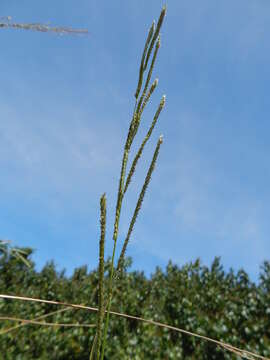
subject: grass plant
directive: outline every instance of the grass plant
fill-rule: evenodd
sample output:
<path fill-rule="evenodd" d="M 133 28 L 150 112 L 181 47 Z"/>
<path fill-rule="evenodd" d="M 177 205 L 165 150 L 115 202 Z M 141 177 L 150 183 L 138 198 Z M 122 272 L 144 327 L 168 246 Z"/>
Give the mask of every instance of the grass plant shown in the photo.
<path fill-rule="evenodd" d="M 122 270 L 126 251 L 135 223 L 141 208 L 146 191 L 151 179 L 159 153 L 160 147 L 164 139 L 160 135 L 140 193 L 137 202 L 129 227 L 128 232 L 122 247 L 116 268 L 115 267 L 115 258 L 119 229 L 119 224 L 122 208 L 123 199 L 128 189 L 130 183 L 135 173 L 137 164 L 143 152 L 145 146 L 151 136 L 161 112 L 165 104 L 165 94 L 162 98 L 153 119 L 152 123 L 137 152 L 131 164 L 129 171 L 127 175 L 127 167 L 131 148 L 140 125 L 143 112 L 158 84 L 158 79 L 155 79 L 149 89 L 149 87 L 161 42 L 160 37 L 160 32 L 166 12 L 166 5 L 161 10 L 157 25 L 153 22 L 149 30 L 146 40 L 140 64 L 138 82 L 135 94 L 135 102 L 133 114 L 130 124 L 124 148 L 121 167 L 113 232 L 113 250 L 109 274 L 109 281 L 107 291 L 107 298 L 106 307 L 104 303 L 104 245 L 106 221 L 106 204 L 105 195 L 102 195 L 100 202 L 101 208 L 101 217 L 100 219 L 101 229 L 99 267 L 99 298 L 97 330 L 90 353 L 90 360 L 103 360 L 105 355 L 106 341 L 108 331 L 113 290 L 114 281 Z M 106 317 L 104 315 L 106 309 Z"/>

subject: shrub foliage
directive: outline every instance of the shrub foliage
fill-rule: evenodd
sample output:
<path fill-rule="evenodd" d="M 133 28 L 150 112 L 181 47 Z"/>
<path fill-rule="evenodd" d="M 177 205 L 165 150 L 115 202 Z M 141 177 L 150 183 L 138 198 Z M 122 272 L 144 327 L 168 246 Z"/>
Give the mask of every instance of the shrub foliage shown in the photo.
<path fill-rule="evenodd" d="M 270 356 L 270 262 L 265 262 L 261 269 L 259 283 L 254 284 L 244 270 L 225 272 L 217 257 L 210 268 L 203 266 L 199 260 L 181 267 L 169 262 L 165 271 L 158 268 L 149 278 L 142 272 L 128 270 L 131 260 L 126 261 L 124 270 L 116 284 L 115 295 L 112 301 L 112 310 L 152 319 L 220 340 L 237 347 L 258 353 L 264 356 Z M 125 319 L 112 315 L 106 350 L 106 359 L 237 359 L 236 355 L 229 353 L 205 341 L 137 321 Z M 86 265 L 74 270 L 71 277 L 66 276 L 64 271 L 58 273 L 53 262 L 48 263 L 39 273 L 34 267 L 29 268 L 18 259 L 5 254 L 0 258 L 0 293 L 25 296 L 94 306 L 98 305 L 98 268 L 88 272 Z M 95 328 L 75 327 L 71 328 L 42 326 L 29 324 L 5 333 L 6 329 L 19 324 L 9 321 L 0 321 L 0 359 L 11 360 L 47 359 L 64 360 L 89 360 L 89 348 L 95 335 Z M 32 303 L 10 300 L 0 300 L 0 317 L 7 316 L 25 319 L 33 319 L 60 308 L 54 305 Z M 53 315 L 43 321 L 59 323 L 95 324 L 97 314 L 83 310 L 69 309 Z M 105 283 L 108 282 L 108 272 L 110 264 L 109 259 L 105 264 Z"/>

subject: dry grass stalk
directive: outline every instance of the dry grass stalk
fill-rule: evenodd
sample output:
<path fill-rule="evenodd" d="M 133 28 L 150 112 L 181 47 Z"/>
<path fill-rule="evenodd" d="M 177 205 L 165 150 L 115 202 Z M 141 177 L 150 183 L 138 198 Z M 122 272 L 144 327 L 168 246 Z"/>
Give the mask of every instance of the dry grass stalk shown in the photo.
<path fill-rule="evenodd" d="M 62 309 L 45 314 L 40 316 L 33 319 L 30 320 L 32 321 L 37 321 L 54 315 L 57 314 L 67 311 L 69 311 L 72 309 L 69 307 Z M 20 322 L 22 323 L 15 326 L 5 329 L 0 332 L 0 335 L 3 335 L 20 328 L 26 325 L 28 325 L 28 323 L 24 322 Z"/>
<path fill-rule="evenodd" d="M 234 353 L 238 353 L 242 358 L 247 359 L 251 359 L 251 358 L 263 360 L 270 360 L 270 359 L 252 352 L 245 350 L 240 349 L 231 345 L 211 338 L 206 336 L 195 333 L 179 328 L 166 324 L 148 319 L 143 318 L 136 316 L 117 312 L 113 311 L 110 311 L 110 314 L 121 317 L 134 320 L 140 321 L 146 323 L 150 325 L 156 326 L 164 328 L 181 333 L 198 338 L 202 340 L 210 342 L 230 352 Z M 50 304 L 68 307 L 75 309 L 78 309 L 91 311 L 98 312 L 98 308 L 83 305 L 73 304 L 63 302 L 33 298 L 10 295 L 0 294 L 0 298 L 5 299 L 25 301 L 41 303 Z"/>
<path fill-rule="evenodd" d="M 60 327 L 85 327 L 89 328 L 92 327 L 96 327 L 96 324 L 88 324 L 68 323 L 51 323 L 38 321 L 34 320 L 24 319 L 8 316 L 4 316 L 6 317 L 0 317 L 0 321 L 9 321 L 20 322 L 24 324 L 30 324 L 43 326 Z M 0 335 L 4 334 L 0 332 Z"/>

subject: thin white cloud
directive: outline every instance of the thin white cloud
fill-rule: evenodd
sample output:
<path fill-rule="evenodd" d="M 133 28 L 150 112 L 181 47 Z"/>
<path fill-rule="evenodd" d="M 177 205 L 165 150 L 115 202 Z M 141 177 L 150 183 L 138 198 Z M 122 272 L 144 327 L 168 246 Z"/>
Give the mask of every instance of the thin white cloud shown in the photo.
<path fill-rule="evenodd" d="M 15 183 L 31 177 L 34 183 L 38 184 L 46 182 L 52 186 L 63 186 L 67 183 L 75 185 L 77 180 L 84 177 L 91 178 L 90 184 L 99 182 L 98 176 L 102 174 L 111 172 L 118 159 L 118 154 L 114 154 L 117 140 L 117 131 L 111 136 L 112 129 L 106 131 L 97 125 L 93 119 L 90 121 L 82 120 L 85 116 L 81 111 L 72 109 L 73 112 L 72 117 L 75 113 L 77 118 L 82 119 L 77 122 L 69 119 L 70 113 L 67 109 L 60 115 L 63 120 L 48 122 L 46 118 L 35 119 L 35 108 L 29 121 L 26 114 L 22 115 L 17 111 L 1 104 L 1 116 L 3 120 L 0 125 L 0 163 L 7 168 L 4 168 L 4 173 L 8 173 Z"/>

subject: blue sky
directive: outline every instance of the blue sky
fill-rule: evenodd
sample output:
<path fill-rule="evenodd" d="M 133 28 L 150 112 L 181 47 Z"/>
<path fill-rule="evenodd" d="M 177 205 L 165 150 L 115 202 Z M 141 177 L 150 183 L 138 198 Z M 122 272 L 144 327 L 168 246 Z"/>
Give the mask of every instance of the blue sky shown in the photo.
<path fill-rule="evenodd" d="M 162 45 L 154 75 L 159 78 L 159 85 L 144 119 L 138 138 L 143 136 L 162 95 L 167 94 L 166 107 L 156 128 L 124 205 L 120 228 L 119 246 L 123 241 L 142 181 L 159 134 L 164 134 L 164 145 L 128 250 L 134 261 L 133 267 L 150 273 L 158 265 L 164 267 L 169 259 L 180 265 L 200 257 L 203 263 L 209 265 L 215 256 L 220 256 L 226 269 L 232 267 L 237 270 L 242 267 L 255 279 L 264 260 L 270 259 L 269 233 L 270 195 L 269 85 L 270 42 L 270 1 L 238 0 L 215 1 L 167 0 L 168 12 L 162 31 Z M 35 22 L 89 29 L 89 36 L 64 36 L 15 30 L 1 30 L 0 147 L 0 218 L 1 238 L 13 240 L 16 245 L 33 247 L 35 251 L 34 259 L 39 269 L 52 258 L 60 269 L 66 268 L 69 274 L 77 266 L 88 264 L 91 269 L 97 265 L 99 232 L 99 197 L 103 192 L 107 192 L 108 214 L 107 255 L 112 251 L 112 229 L 122 150 L 134 103 L 133 95 L 137 82 L 138 67 L 146 33 L 153 19 L 158 17 L 163 1 L 149 0 L 103 2 L 99 1 L 54 1 L 38 2 L 33 0 L 12 2 L 4 0 L 0 4 L 1 16 L 12 16 L 14 22 Z"/>

